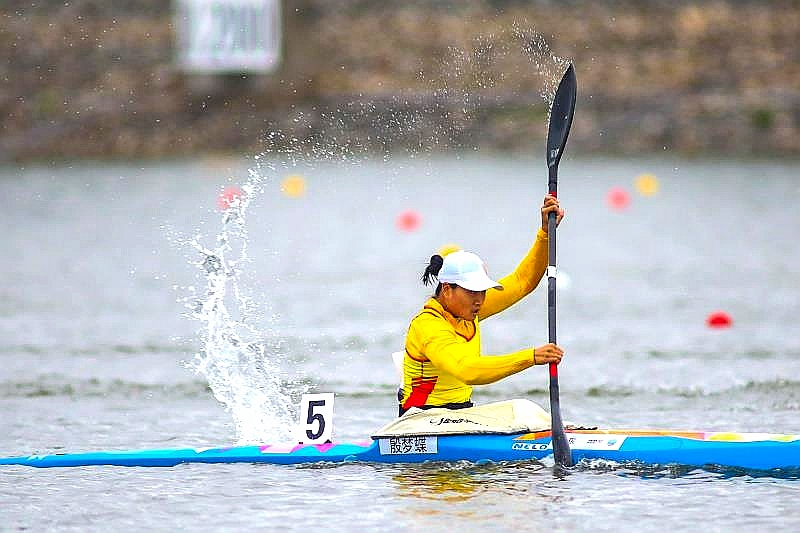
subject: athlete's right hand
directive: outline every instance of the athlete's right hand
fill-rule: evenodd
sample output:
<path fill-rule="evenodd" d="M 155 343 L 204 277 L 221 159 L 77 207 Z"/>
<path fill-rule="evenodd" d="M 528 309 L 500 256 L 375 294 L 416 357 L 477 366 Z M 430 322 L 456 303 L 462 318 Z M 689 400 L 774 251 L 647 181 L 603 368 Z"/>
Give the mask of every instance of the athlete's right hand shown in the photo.
<path fill-rule="evenodd" d="M 558 226 L 565 215 L 565 211 L 560 208 L 559 200 L 551 194 L 547 194 L 544 198 L 542 207 L 541 208 L 541 228 L 547 234 L 549 230 L 549 215 L 552 211 L 556 213 L 556 225 Z"/>
<path fill-rule="evenodd" d="M 534 348 L 534 365 L 540 365 L 552 363 L 558 364 L 561 360 L 564 354 L 563 349 L 554 343 L 549 343 L 542 346 Z"/>

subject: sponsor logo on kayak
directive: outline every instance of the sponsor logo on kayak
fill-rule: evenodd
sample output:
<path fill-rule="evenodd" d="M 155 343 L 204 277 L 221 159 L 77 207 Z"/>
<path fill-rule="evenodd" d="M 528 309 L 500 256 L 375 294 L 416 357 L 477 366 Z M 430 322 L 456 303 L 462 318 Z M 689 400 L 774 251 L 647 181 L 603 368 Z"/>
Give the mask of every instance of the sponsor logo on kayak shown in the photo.
<path fill-rule="evenodd" d="M 467 418 L 455 418 L 441 417 L 438 419 L 432 419 L 428 422 L 433 425 L 440 426 L 444 424 L 464 424 L 485 425 L 481 423 Z"/>
<path fill-rule="evenodd" d="M 606 435 L 600 436 L 573 434 L 568 439 L 570 446 L 577 449 L 590 450 L 619 450 L 626 437 L 621 435 Z"/>
<path fill-rule="evenodd" d="M 552 449 L 552 443 L 550 442 L 545 443 L 529 442 L 514 442 L 512 445 L 512 450 L 519 451 L 543 451 Z"/>
<path fill-rule="evenodd" d="M 438 441 L 436 436 L 399 436 L 395 437 L 383 438 L 379 439 L 379 450 L 381 455 L 400 455 L 423 454 L 434 454 L 438 453 Z"/>

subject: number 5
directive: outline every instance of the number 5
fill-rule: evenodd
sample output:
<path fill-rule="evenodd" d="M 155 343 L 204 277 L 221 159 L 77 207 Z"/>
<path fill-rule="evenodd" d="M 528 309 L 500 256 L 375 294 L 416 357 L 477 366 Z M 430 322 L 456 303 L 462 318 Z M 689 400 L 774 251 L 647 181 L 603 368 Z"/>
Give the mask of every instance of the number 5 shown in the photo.
<path fill-rule="evenodd" d="M 311 444 L 319 444 L 331 441 L 333 414 L 334 393 L 320 393 L 318 394 L 303 394 L 301 401 L 300 424 L 300 442 Z"/>

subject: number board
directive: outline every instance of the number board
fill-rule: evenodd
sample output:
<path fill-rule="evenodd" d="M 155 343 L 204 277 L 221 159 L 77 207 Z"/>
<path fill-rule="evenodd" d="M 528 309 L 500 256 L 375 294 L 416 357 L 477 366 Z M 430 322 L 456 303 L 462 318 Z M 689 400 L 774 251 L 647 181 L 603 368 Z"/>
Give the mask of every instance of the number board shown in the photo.
<path fill-rule="evenodd" d="M 333 427 L 333 417 L 334 393 L 319 393 L 317 394 L 304 394 L 301 400 L 299 442 L 311 444 L 322 444 L 331 440 Z"/>

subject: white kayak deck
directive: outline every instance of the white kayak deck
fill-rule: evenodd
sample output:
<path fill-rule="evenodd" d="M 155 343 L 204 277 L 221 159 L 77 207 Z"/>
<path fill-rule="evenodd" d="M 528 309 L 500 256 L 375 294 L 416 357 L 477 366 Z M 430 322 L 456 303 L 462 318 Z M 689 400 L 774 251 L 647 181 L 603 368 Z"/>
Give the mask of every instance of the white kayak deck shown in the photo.
<path fill-rule="evenodd" d="M 528 399 L 512 399 L 456 410 L 442 408 L 422 409 L 412 408 L 403 415 L 380 428 L 371 435 L 374 438 L 415 435 L 459 435 L 482 434 L 510 434 L 550 430 L 551 422 L 550 415 L 541 407 Z"/>

